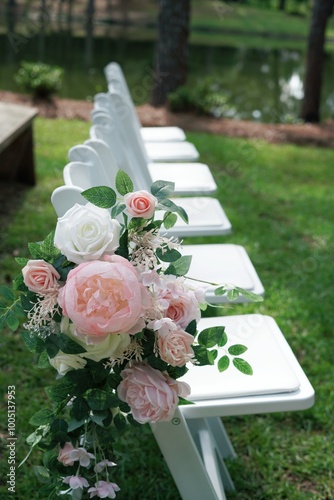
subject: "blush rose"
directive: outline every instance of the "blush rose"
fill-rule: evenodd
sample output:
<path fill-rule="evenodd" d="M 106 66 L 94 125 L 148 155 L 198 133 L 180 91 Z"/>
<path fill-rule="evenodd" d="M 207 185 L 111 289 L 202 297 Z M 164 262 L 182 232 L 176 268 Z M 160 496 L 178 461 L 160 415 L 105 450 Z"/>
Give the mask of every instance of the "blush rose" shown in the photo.
<path fill-rule="evenodd" d="M 192 348 L 192 344 L 194 341 L 194 337 L 178 327 L 176 330 L 170 330 L 166 335 L 160 335 L 157 342 L 161 359 L 172 366 L 182 367 L 194 357 L 194 352 Z"/>
<path fill-rule="evenodd" d="M 145 219 L 149 219 L 153 216 L 157 203 L 157 199 L 151 194 L 145 190 L 128 193 L 124 196 L 124 200 L 128 213 L 133 217 L 140 217 Z"/>
<path fill-rule="evenodd" d="M 30 291 L 44 295 L 60 286 L 57 280 L 60 280 L 60 276 L 56 269 L 52 265 L 48 263 L 43 260 L 29 260 L 26 265 L 22 270 L 24 282 Z"/>
<path fill-rule="evenodd" d="M 75 334 L 81 336 L 89 335 L 89 342 L 95 343 L 103 340 L 108 334 L 129 333 L 137 333 L 142 330 L 144 325 L 141 319 L 143 304 L 147 298 L 148 292 L 138 280 L 138 276 L 134 267 L 124 258 L 113 254 L 103 261 L 94 261 L 81 264 L 69 272 L 66 284 L 59 290 L 58 302 L 63 311 L 63 315 L 69 317 L 74 325 Z"/>
<path fill-rule="evenodd" d="M 113 254 L 119 245 L 120 229 L 120 223 L 115 219 L 111 219 L 109 211 L 106 209 L 100 208 L 88 202 L 85 206 L 77 204 L 67 211 L 63 217 L 59 218 L 57 223 L 54 240 L 55 245 L 68 260 L 77 264 L 85 262 L 99 259 L 105 254 Z"/>
<path fill-rule="evenodd" d="M 149 422 L 167 421 L 172 418 L 178 405 L 179 397 L 187 397 L 190 393 L 190 387 L 186 383 L 176 381 L 169 376 L 153 368 L 149 364 L 136 362 L 124 369 L 121 373 L 123 379 L 119 385 L 117 390 L 119 398 L 130 406 L 133 417 L 136 421 L 143 424 Z"/>

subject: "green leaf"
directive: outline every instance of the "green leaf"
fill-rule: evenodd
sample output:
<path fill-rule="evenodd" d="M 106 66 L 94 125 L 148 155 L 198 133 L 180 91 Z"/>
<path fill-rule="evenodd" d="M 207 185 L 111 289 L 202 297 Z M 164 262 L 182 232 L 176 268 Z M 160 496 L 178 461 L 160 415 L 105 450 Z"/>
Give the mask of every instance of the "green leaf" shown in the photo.
<path fill-rule="evenodd" d="M 41 409 L 30 418 L 29 423 L 34 426 L 46 425 L 47 424 L 51 423 L 52 420 L 54 416 L 51 410 L 47 409 Z"/>
<path fill-rule="evenodd" d="M 90 420 L 100 426 L 104 426 L 103 422 L 110 414 L 111 413 L 107 410 L 99 411 L 96 410 L 89 415 Z"/>
<path fill-rule="evenodd" d="M 27 263 L 29 260 L 28 258 L 20 257 L 16 257 L 15 260 L 20 266 L 24 267 Z"/>
<path fill-rule="evenodd" d="M 74 399 L 71 409 L 71 415 L 77 420 L 81 420 L 86 418 L 90 415 L 89 414 L 90 409 L 87 402 L 84 398 L 79 396 Z"/>
<path fill-rule="evenodd" d="M 188 271 L 190 267 L 192 256 L 182 256 L 182 257 L 169 266 L 168 267 L 164 272 L 164 274 L 169 274 L 177 276 L 184 276 Z"/>
<path fill-rule="evenodd" d="M 44 483 L 48 483 L 49 479 L 50 479 L 50 475 L 48 471 L 45 467 L 39 466 L 35 466 L 34 465 L 33 470 L 39 482 Z"/>
<path fill-rule="evenodd" d="M 241 372 L 246 375 L 251 375 L 253 374 L 253 370 L 249 363 L 244 360 L 241 358 L 234 358 L 232 362 L 233 362 L 234 366 Z"/>
<path fill-rule="evenodd" d="M 7 301 L 11 301 L 9 302 L 15 301 L 15 295 L 11 289 L 4 285 L 0 285 L 0 296 L 6 300 Z"/>
<path fill-rule="evenodd" d="M 196 364 L 200 366 L 209 365 L 213 365 L 215 360 L 211 358 L 213 357 L 209 355 L 210 351 L 208 351 L 204 346 L 198 345 L 194 345 L 193 348 L 195 354 Z"/>
<path fill-rule="evenodd" d="M 210 364 L 214 364 L 216 357 L 217 359 L 218 351 L 215 349 L 213 349 L 208 351 L 208 358 L 210 362 Z"/>
<path fill-rule="evenodd" d="M 159 203 L 158 208 L 160 208 L 168 211 L 177 213 L 182 219 L 185 223 L 189 224 L 188 216 L 185 210 L 180 206 L 175 204 L 172 200 L 168 199 L 161 199 L 163 200 L 159 200 Z"/>
<path fill-rule="evenodd" d="M 72 419 L 71 419 L 68 425 L 68 433 L 72 432 L 77 429 L 84 425 L 87 420 L 85 419 L 83 419 L 79 421 L 74 418 Z"/>
<path fill-rule="evenodd" d="M 73 394 L 73 384 L 65 380 L 55 385 L 45 387 L 45 391 L 48 397 L 53 401 L 57 402 L 61 402 L 65 400 L 69 397 L 69 395 Z"/>
<path fill-rule="evenodd" d="M 218 345 L 221 347 L 224 346 L 227 341 L 227 336 L 225 332 L 225 327 L 221 326 L 214 326 L 216 327 L 211 327 L 204 330 L 199 334 L 197 339 L 200 344 L 205 347 L 208 348 Z"/>
<path fill-rule="evenodd" d="M 116 195 L 115 191 L 111 188 L 106 186 L 100 186 L 96 187 L 90 188 L 81 193 L 88 201 L 101 208 L 110 208 L 114 206 L 116 202 Z"/>
<path fill-rule="evenodd" d="M 158 200 L 166 198 L 174 193 L 175 185 L 175 183 L 169 181 L 157 180 L 152 184 L 151 188 L 151 192 Z"/>
<path fill-rule="evenodd" d="M 219 359 L 217 364 L 218 368 L 219 371 L 222 372 L 226 370 L 229 366 L 230 364 L 230 360 L 228 356 L 224 355 Z"/>
<path fill-rule="evenodd" d="M 249 300 L 253 302 L 261 302 L 264 300 L 262 296 L 249 291 L 239 287 L 235 287 L 236 290 L 243 296 Z"/>
<path fill-rule="evenodd" d="M 243 345 L 239 344 L 235 344 L 231 346 L 228 349 L 229 354 L 236 356 L 242 354 L 247 351 L 247 347 Z"/>
<path fill-rule="evenodd" d="M 19 326 L 20 322 L 19 319 L 13 310 L 9 309 L 11 310 L 8 310 L 5 316 L 5 319 L 9 328 L 14 332 L 16 331 Z"/>
<path fill-rule="evenodd" d="M 21 336 L 25 345 L 30 352 L 36 353 L 40 353 L 45 349 L 45 345 L 43 340 L 38 337 L 34 336 L 28 331 L 22 331 Z"/>
<path fill-rule="evenodd" d="M 160 260 L 164 262 L 174 262 L 181 258 L 181 256 L 180 252 L 175 249 L 168 249 L 168 247 L 164 247 L 166 248 L 158 248 L 157 247 L 156 254 L 159 259 Z"/>
<path fill-rule="evenodd" d="M 59 335 L 54 336 L 55 343 L 63 353 L 68 354 L 78 354 L 86 352 L 86 349 L 73 340 L 69 338 L 66 334 L 62 333 L 57 334 Z"/>
<path fill-rule="evenodd" d="M 177 216 L 173 213 L 169 212 L 164 218 L 163 220 L 163 224 L 166 229 L 171 229 L 176 224 L 177 220 Z"/>
<path fill-rule="evenodd" d="M 194 336 L 195 336 L 197 329 L 197 324 L 196 320 L 192 320 L 188 325 L 185 330 L 188 333 Z"/>
<path fill-rule="evenodd" d="M 124 432 L 126 428 L 127 424 L 126 420 L 122 413 L 117 413 L 114 418 L 113 421 L 116 428 L 119 432 Z"/>
<path fill-rule="evenodd" d="M 42 351 L 39 356 L 38 359 L 37 367 L 41 369 L 49 368 L 50 364 L 47 352 L 46 351 Z"/>
<path fill-rule="evenodd" d="M 59 251 L 54 245 L 54 237 L 55 231 L 50 232 L 48 235 L 41 244 L 40 246 L 40 250 L 46 257 L 50 258 L 54 258 L 58 256 L 60 252 Z"/>
<path fill-rule="evenodd" d="M 111 214 L 111 218 L 115 218 L 121 213 L 125 210 L 126 207 L 124 203 L 118 203 L 112 207 Z"/>
<path fill-rule="evenodd" d="M 114 407 L 118 407 L 118 399 L 116 395 L 103 390 L 97 389 L 92 389 L 87 395 L 87 400 L 89 407 L 93 410 L 105 410 Z"/>
<path fill-rule="evenodd" d="M 39 243 L 31 242 L 33 243 L 28 243 L 28 248 L 30 252 L 33 259 L 40 259 L 44 260 L 44 254 L 41 250 L 41 246 Z"/>
<path fill-rule="evenodd" d="M 229 301 L 233 301 L 237 299 L 239 297 L 239 293 L 238 290 L 234 289 L 230 290 L 228 290 L 227 293 L 227 297 Z"/>
<path fill-rule="evenodd" d="M 130 192 L 133 192 L 134 188 L 133 182 L 129 176 L 126 172 L 122 170 L 118 170 L 115 180 L 115 186 L 118 192 L 123 196 Z"/>
<path fill-rule="evenodd" d="M 195 404 L 194 402 L 187 400 L 181 397 L 179 397 L 179 400 L 178 404 L 179 406 L 190 405 Z"/>
<path fill-rule="evenodd" d="M 129 257 L 128 238 L 128 232 L 126 229 L 120 238 L 119 242 L 119 246 L 116 252 L 115 253 L 127 259 L 128 261 Z"/>
<path fill-rule="evenodd" d="M 64 419 L 60 419 L 56 418 L 52 423 L 50 428 L 50 432 L 54 434 L 58 432 L 67 433 L 68 429 L 68 425 L 66 421 Z"/>

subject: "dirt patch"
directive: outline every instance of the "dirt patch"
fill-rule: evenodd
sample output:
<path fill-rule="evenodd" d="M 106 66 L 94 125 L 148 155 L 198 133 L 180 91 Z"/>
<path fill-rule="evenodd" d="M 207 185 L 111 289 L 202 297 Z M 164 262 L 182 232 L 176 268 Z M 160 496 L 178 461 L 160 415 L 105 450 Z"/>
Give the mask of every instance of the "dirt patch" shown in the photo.
<path fill-rule="evenodd" d="M 301 145 L 328 147 L 334 147 L 334 120 L 319 124 L 266 124 L 239 120 L 204 117 L 189 113 L 172 113 L 166 108 L 155 108 L 145 103 L 145 105 L 136 107 L 139 117 L 143 126 L 161 126 L 176 125 L 187 131 L 196 131 L 229 136 L 257 139 L 262 139 L 271 143 L 291 143 Z M 90 113 L 93 107 L 91 102 L 56 98 L 51 101 L 35 101 L 29 96 L 0 90 L 0 101 L 38 107 L 40 116 L 51 118 L 57 118 L 90 120 Z"/>

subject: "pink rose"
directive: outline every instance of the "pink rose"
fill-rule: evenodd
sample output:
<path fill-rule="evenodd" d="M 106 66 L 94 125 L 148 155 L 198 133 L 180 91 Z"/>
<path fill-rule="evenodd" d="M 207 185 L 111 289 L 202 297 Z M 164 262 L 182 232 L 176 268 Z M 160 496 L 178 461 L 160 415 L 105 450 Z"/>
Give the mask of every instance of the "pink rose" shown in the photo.
<path fill-rule="evenodd" d="M 24 282 L 30 291 L 44 295 L 51 291 L 55 290 L 59 285 L 57 280 L 60 280 L 60 276 L 56 269 L 50 264 L 42 260 L 29 260 L 26 265 L 22 270 Z"/>
<path fill-rule="evenodd" d="M 130 193 L 129 193 L 124 196 L 124 200 L 128 213 L 133 217 L 140 217 L 145 219 L 149 219 L 153 216 L 157 203 L 157 199 L 146 190 L 142 190 Z"/>
<path fill-rule="evenodd" d="M 200 321 L 199 320 L 201 316 L 198 302 L 194 292 L 181 284 L 178 287 L 173 284 L 173 286 L 160 292 L 159 296 L 164 300 L 167 306 L 165 312 L 166 317 L 170 318 L 176 324 L 182 328 L 186 328 L 192 320 Z"/>
<path fill-rule="evenodd" d="M 75 449 L 72 444 L 71 442 L 66 442 L 63 448 L 60 449 L 57 459 L 61 462 L 66 466 L 70 466 L 74 464 L 74 460 L 73 460 L 69 457 L 70 451 L 71 453 Z"/>
<path fill-rule="evenodd" d="M 101 341 L 109 334 L 128 333 L 138 333 L 144 327 L 144 323 L 141 319 L 143 305 L 147 299 L 148 292 L 138 280 L 137 270 L 124 258 L 116 255 L 106 257 L 104 261 L 93 261 L 80 264 L 69 273 L 66 284 L 60 289 L 58 300 L 64 315 L 69 317 L 75 326 L 75 334 L 80 335 L 88 335 L 93 343 Z"/>
<path fill-rule="evenodd" d="M 161 359 L 173 366 L 182 367 L 194 357 L 194 352 L 191 346 L 194 341 L 194 337 L 180 328 L 175 330 L 171 330 L 165 335 L 158 336 L 158 346 Z"/>
<path fill-rule="evenodd" d="M 137 362 L 126 368 L 121 372 L 122 380 L 117 389 L 118 397 L 123 401 L 127 402 L 131 408 L 134 419 L 140 423 L 164 421 L 170 420 L 173 416 L 179 401 L 178 396 L 187 397 L 190 393 L 190 387 L 185 382 L 178 382 L 167 375 L 153 368 L 147 364 Z"/>

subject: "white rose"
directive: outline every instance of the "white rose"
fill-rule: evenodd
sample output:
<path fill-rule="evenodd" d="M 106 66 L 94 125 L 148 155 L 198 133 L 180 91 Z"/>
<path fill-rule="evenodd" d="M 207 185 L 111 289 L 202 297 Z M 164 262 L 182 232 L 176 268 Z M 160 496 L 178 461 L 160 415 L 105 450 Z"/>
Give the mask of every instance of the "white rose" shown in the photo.
<path fill-rule="evenodd" d="M 115 252 L 119 245 L 120 229 L 120 225 L 117 220 L 111 219 L 109 211 L 89 203 L 85 205 L 75 204 L 72 208 L 67 211 L 63 217 L 59 218 L 57 223 L 54 240 L 55 245 L 68 260 L 77 264 L 93 260 L 98 260 L 105 254 L 111 254 Z"/>
<path fill-rule="evenodd" d="M 116 358 L 121 357 L 124 351 L 131 341 L 131 336 L 128 334 L 110 334 L 102 341 L 95 344 L 86 344 L 85 338 L 76 336 L 74 333 L 74 325 L 70 323 L 68 318 L 63 317 L 61 321 L 61 331 L 67 335 L 73 340 L 86 349 L 86 352 L 78 354 L 78 356 L 86 359 L 90 359 L 97 362 L 105 358 Z"/>
<path fill-rule="evenodd" d="M 83 358 L 75 354 L 66 354 L 60 351 L 57 355 L 49 360 L 51 365 L 55 368 L 60 375 L 65 375 L 68 371 L 73 370 L 81 369 L 86 365 L 87 361 Z"/>

